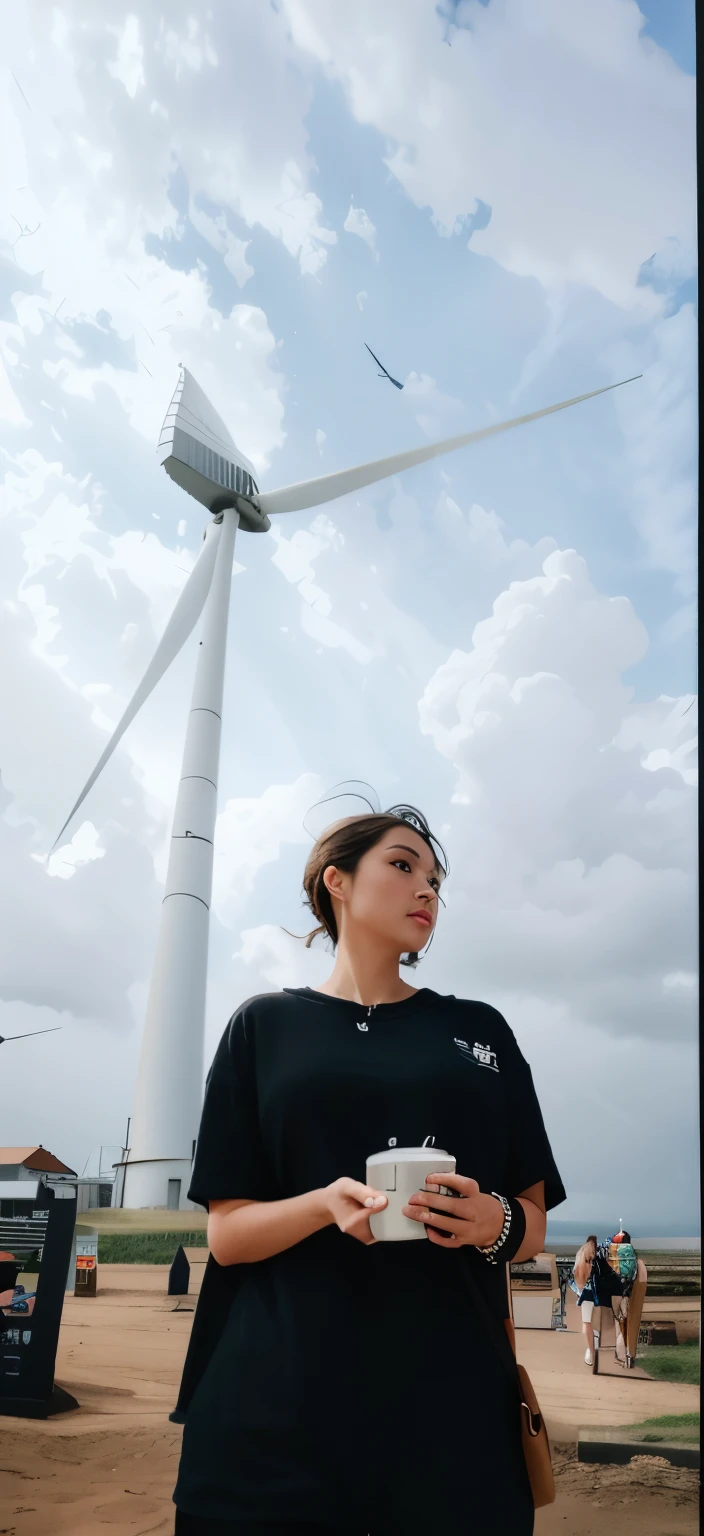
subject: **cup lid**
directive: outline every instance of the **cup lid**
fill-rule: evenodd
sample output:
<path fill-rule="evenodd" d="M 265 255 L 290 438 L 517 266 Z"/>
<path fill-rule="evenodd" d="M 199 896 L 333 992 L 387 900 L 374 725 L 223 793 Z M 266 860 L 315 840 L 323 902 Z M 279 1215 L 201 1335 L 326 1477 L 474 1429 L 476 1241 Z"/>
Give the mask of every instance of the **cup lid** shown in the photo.
<path fill-rule="evenodd" d="M 417 1162 L 427 1164 L 432 1168 L 436 1165 L 436 1161 L 441 1159 L 455 1161 L 454 1157 L 442 1148 L 423 1146 L 421 1147 L 395 1147 L 389 1148 L 383 1152 L 370 1156 L 367 1160 L 367 1167 L 393 1163 L 410 1163 Z"/>

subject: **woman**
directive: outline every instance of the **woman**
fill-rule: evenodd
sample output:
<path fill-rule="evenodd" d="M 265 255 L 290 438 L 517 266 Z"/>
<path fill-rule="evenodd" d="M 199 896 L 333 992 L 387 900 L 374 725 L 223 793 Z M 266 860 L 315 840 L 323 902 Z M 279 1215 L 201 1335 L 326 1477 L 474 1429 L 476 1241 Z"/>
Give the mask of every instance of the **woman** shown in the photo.
<path fill-rule="evenodd" d="M 305 898 L 319 925 L 337 951 L 331 977 L 320 989 L 294 988 L 253 998 L 235 1012 L 216 1053 L 208 1080 L 189 1196 L 208 1208 L 209 1276 L 201 1294 L 180 1400 L 186 1419 L 176 1494 L 176 1536 L 324 1536 L 335 1531 L 382 1536 L 441 1531 L 447 1536 L 494 1530 L 530 1536 L 534 1513 L 520 1440 L 518 1394 L 468 1296 L 464 1275 L 469 1265 L 500 1322 L 508 1312 L 506 1268 L 489 1249 L 501 1240 L 500 1259 L 530 1257 L 543 1247 L 547 1209 L 564 1198 L 527 1065 L 505 1020 L 490 1006 L 415 988 L 399 978 L 399 963 L 413 965 L 433 934 L 446 862 L 421 815 L 408 807 L 350 817 L 328 829 L 314 846 L 304 873 Z M 385 1195 L 365 1183 L 366 1158 L 388 1146 L 421 1145 L 429 1136 L 455 1156 L 460 1173 L 437 1178 L 456 1193 L 444 1197 L 419 1189 L 404 1211 L 425 1227 L 426 1242 L 374 1243 L 368 1216 L 388 1204 Z"/>
<path fill-rule="evenodd" d="M 581 1307 L 582 1329 L 587 1341 L 587 1346 L 584 1358 L 587 1365 L 593 1365 L 594 1343 L 593 1316 L 596 1299 L 594 1271 L 597 1249 L 597 1237 L 591 1234 L 576 1254 L 574 1269 L 574 1277 L 578 1292 L 577 1306 Z"/>
<path fill-rule="evenodd" d="M 612 1267 L 619 1277 L 622 1289 L 620 1294 L 612 1295 L 611 1304 L 615 1322 L 615 1348 L 616 1358 L 625 1365 L 627 1358 L 627 1330 L 628 1300 L 635 1281 L 638 1275 L 638 1259 L 631 1242 L 630 1234 L 622 1228 L 614 1237 L 612 1241 L 615 1252 L 615 1258 Z"/>

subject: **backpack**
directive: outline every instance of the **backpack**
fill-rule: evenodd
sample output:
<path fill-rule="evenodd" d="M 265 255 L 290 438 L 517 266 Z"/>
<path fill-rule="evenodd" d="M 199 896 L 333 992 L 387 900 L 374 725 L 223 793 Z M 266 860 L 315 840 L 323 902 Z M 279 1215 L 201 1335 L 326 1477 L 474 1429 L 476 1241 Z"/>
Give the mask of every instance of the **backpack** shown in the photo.
<path fill-rule="evenodd" d="M 629 1243 L 624 1242 L 618 1245 L 618 1267 L 621 1280 L 627 1282 L 631 1282 L 635 1280 L 637 1273 L 637 1257 L 633 1246 Z"/>
<path fill-rule="evenodd" d="M 596 1255 L 592 1269 L 592 1283 L 597 1305 L 609 1305 L 613 1296 L 623 1295 L 623 1283 L 617 1268 L 610 1261 L 610 1243 L 606 1242 L 598 1245 Z"/>

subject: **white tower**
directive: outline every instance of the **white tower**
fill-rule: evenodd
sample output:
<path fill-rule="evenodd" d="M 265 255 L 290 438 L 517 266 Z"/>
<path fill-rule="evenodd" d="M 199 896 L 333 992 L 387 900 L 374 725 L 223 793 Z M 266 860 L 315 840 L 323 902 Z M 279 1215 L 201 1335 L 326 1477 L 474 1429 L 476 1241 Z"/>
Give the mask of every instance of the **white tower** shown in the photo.
<path fill-rule="evenodd" d="M 202 1103 L 203 1048 L 209 929 L 226 647 L 235 536 L 239 522 L 250 531 L 263 531 L 271 525 L 250 502 L 256 491 L 253 467 L 239 451 L 229 433 L 190 374 L 183 370 L 158 443 L 161 460 L 170 477 L 215 514 L 205 532 L 205 542 L 214 548 L 214 569 L 205 605 L 176 806 L 154 966 L 150 986 L 136 1083 L 129 1148 L 115 1184 L 115 1198 L 126 1207 L 191 1208 L 187 1192 Z"/>

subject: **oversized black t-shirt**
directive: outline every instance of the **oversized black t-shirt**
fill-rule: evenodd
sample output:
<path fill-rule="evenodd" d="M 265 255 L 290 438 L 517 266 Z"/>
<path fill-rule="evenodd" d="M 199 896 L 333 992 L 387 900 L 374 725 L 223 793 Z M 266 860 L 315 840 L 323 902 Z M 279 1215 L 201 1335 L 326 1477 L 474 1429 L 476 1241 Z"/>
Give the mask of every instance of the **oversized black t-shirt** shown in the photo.
<path fill-rule="evenodd" d="M 269 1260 L 215 1270 L 200 1299 L 186 1372 L 189 1383 L 183 1450 L 175 1499 L 180 1509 L 214 1519 L 328 1521 L 366 1522 L 379 1509 L 403 1524 L 419 1514 L 413 1469 L 433 1433 L 442 1432 L 496 1473 L 485 1517 L 510 1521 L 518 1536 L 532 1528 L 512 1385 L 471 1309 L 462 1270 L 468 1262 L 498 1317 L 506 1313 L 506 1267 L 489 1265 L 470 1248 L 447 1252 L 426 1240 L 365 1246 L 330 1226 Z M 512 1197 L 543 1180 L 548 1210 L 565 1199 L 529 1070 L 506 1020 L 492 1007 L 421 989 L 408 999 L 372 1009 L 303 988 L 255 997 L 236 1011 L 220 1043 L 209 1074 L 189 1196 L 206 1207 L 213 1199 L 281 1200 L 326 1186 L 343 1175 L 365 1181 L 367 1157 L 391 1146 L 420 1146 L 428 1137 L 456 1158 L 457 1172 L 476 1178 L 482 1190 Z M 464 1518 L 449 1492 L 442 1512 L 435 1501 L 430 1512 L 449 1531 Z"/>

